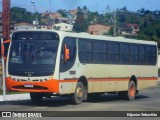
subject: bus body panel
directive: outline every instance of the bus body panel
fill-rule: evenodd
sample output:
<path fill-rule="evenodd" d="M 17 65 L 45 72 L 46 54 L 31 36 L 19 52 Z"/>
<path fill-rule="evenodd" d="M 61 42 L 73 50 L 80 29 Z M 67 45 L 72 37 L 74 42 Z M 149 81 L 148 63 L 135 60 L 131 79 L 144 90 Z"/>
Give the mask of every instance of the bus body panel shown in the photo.
<path fill-rule="evenodd" d="M 60 79 L 68 79 L 81 78 L 79 77 L 84 76 L 87 78 L 88 82 L 88 93 L 99 92 L 104 92 L 123 91 L 127 90 L 130 79 L 133 75 L 137 77 L 137 90 L 138 90 L 154 86 L 157 84 L 157 77 L 156 77 L 158 73 L 157 72 L 157 68 L 153 66 L 147 67 L 149 66 L 123 65 L 108 65 L 110 64 L 105 65 L 87 64 L 85 64 L 75 63 L 75 67 L 74 65 L 69 71 L 62 73 L 60 73 Z M 76 74 L 74 75 L 70 75 L 70 71 L 76 71 Z"/>

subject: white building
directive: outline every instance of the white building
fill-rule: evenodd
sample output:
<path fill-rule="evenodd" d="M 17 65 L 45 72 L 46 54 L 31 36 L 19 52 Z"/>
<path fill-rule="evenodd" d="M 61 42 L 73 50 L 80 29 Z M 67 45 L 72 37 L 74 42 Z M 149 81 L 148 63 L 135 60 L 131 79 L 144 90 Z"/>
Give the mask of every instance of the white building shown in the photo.
<path fill-rule="evenodd" d="M 66 31 L 69 32 L 73 30 L 73 25 L 65 23 L 57 23 L 59 24 L 55 24 L 51 27 L 54 29 L 62 31 Z"/>
<path fill-rule="evenodd" d="M 34 25 L 29 23 L 22 22 L 22 23 L 15 24 L 14 26 L 14 30 L 21 30 L 30 29 L 34 29 Z"/>
<path fill-rule="evenodd" d="M 45 30 L 49 29 L 47 25 L 41 25 L 40 24 L 39 29 Z"/>

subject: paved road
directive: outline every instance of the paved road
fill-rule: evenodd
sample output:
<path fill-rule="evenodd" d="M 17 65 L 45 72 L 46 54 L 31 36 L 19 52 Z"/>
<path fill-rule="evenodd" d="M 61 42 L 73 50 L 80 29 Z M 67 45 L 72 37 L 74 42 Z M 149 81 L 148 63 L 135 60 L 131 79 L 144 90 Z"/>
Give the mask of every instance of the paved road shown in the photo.
<path fill-rule="evenodd" d="M 43 103 L 38 105 L 33 104 L 30 100 L 13 101 L 1 102 L 0 103 L 0 111 L 142 111 L 140 112 L 147 111 L 160 111 L 160 87 L 156 87 L 144 90 L 143 89 L 140 93 L 140 96 L 136 98 L 136 100 L 135 101 L 119 100 L 117 95 L 109 95 L 101 96 L 99 99 L 85 102 L 79 105 L 72 105 L 69 98 L 55 97 L 51 99 L 44 99 Z M 67 113 L 63 112 L 59 112 L 61 113 L 54 113 L 55 114 L 57 114 L 57 116 L 65 116 Z M 88 117 L 87 120 L 96 120 L 99 118 L 93 118 Z M 113 120 L 119 120 L 119 118 L 110 118 Z M 155 117 L 157 118 L 153 118 L 154 120 L 158 120 L 159 118 Z M 16 120 L 18 118 L 12 118 L 12 120 Z M 80 117 L 82 118 L 77 118 L 81 120 L 84 118 Z M 121 118 L 121 119 L 125 120 L 127 118 Z M 53 113 L 47 113 L 50 115 L 53 114 Z M 67 119 L 70 120 L 70 118 L 66 118 L 65 120 Z M 72 113 L 69 113 L 70 114 L 72 115 Z M 103 119 L 102 116 L 101 119 Z"/>
<path fill-rule="evenodd" d="M 70 99 L 66 97 L 67 98 L 61 97 L 54 97 L 50 99 L 44 99 L 42 104 L 36 105 L 34 104 L 29 100 L 14 101 L 0 102 L 0 111 L 12 111 L 16 110 L 23 111 L 160 111 L 160 87 L 155 87 L 153 88 L 152 88 L 140 91 L 140 96 L 137 97 L 135 101 L 119 100 L 119 99 L 117 95 L 109 95 L 101 96 L 99 99 L 85 102 L 79 105 L 73 105 L 70 103 Z"/>

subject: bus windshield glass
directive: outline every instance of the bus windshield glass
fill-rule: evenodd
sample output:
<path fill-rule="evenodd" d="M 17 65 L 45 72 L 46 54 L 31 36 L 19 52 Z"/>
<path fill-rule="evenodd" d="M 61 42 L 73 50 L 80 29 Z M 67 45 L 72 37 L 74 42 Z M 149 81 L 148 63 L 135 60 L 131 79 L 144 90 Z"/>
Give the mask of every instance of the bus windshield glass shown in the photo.
<path fill-rule="evenodd" d="M 24 76 L 44 76 L 53 75 L 55 64 L 55 63 L 57 52 L 58 47 L 59 39 L 58 35 L 54 33 L 38 32 L 18 32 L 14 34 L 13 34 L 11 46 L 9 56 L 9 63 L 8 67 L 9 71 L 9 74 L 13 75 Z"/>

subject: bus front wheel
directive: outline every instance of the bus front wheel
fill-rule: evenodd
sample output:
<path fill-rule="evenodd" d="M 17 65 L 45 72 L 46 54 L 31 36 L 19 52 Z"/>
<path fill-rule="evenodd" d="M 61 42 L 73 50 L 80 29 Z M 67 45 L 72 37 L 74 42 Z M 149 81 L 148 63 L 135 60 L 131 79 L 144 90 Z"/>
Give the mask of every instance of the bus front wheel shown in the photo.
<path fill-rule="evenodd" d="M 85 92 L 84 87 L 82 83 L 83 82 L 78 82 L 76 86 L 76 88 L 75 92 L 72 97 L 72 103 L 74 104 L 78 104 L 82 103 L 84 96 Z"/>
<path fill-rule="evenodd" d="M 37 103 L 41 103 L 43 98 L 43 94 L 41 93 L 36 93 L 32 92 L 30 93 L 30 97 L 32 101 L 32 102 Z"/>

